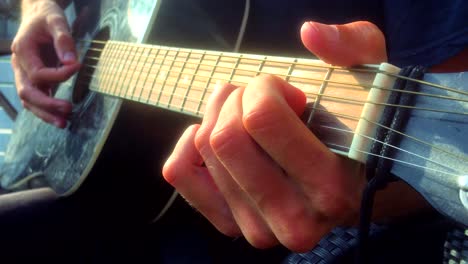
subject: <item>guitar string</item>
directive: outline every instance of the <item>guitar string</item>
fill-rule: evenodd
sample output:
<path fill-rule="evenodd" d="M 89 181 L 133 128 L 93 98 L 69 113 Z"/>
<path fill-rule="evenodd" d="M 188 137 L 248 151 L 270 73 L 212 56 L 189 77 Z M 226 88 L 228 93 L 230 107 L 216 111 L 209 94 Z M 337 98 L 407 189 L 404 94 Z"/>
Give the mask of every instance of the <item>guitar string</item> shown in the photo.
<path fill-rule="evenodd" d="M 441 95 L 426 93 L 412 91 L 408 91 L 390 88 L 386 88 L 373 85 L 363 85 L 354 83 L 334 81 L 332 80 L 325 80 L 317 78 L 302 77 L 298 76 L 290 75 L 284 75 L 278 74 L 287 78 L 291 78 L 308 81 L 315 81 L 325 83 L 335 84 L 340 85 L 351 86 L 359 88 L 369 89 L 374 88 L 389 91 L 393 91 L 410 94 L 430 97 L 449 100 L 460 102 L 468 102 L 468 99 L 462 99 L 460 98 Z M 187 63 L 189 60 L 181 61 L 177 61 L 177 59 L 174 61 L 186 64 L 192 64 L 199 66 L 206 66 L 211 67 L 214 65 L 207 64 Z M 201 77 L 209 78 L 210 76 L 201 75 L 193 73 L 187 73 L 183 73 L 188 76 Z M 148 69 L 147 74 L 151 74 L 152 66 L 146 67 L 148 65 L 143 65 L 140 70 Z M 258 73 L 257 71 L 242 69 L 236 69 L 237 72 L 243 72 Z M 222 69 L 233 70 L 232 67 L 222 66 L 217 66 L 217 68 Z M 195 70 L 195 68 L 181 67 L 181 71 L 186 70 Z M 98 67 L 94 65 L 90 64 L 85 64 L 85 66 L 90 67 L 97 69 Z M 239 77 L 254 77 L 249 75 L 235 74 Z M 168 74 L 177 73 L 176 69 L 171 69 Z M 88 58 L 96 61 L 101 58 L 95 57 L 88 57 Z M 105 66 L 99 65 L 99 68 L 102 68 L 104 70 L 110 66 L 104 65 Z M 220 74 L 229 74 L 228 72 L 224 72 Z M 351 89 L 348 87 L 340 87 L 346 89 Z"/>
<path fill-rule="evenodd" d="M 348 129 L 344 129 L 331 126 L 323 125 L 312 125 L 312 127 L 317 126 L 321 128 L 323 128 L 333 130 L 336 132 L 346 133 L 354 135 L 356 135 L 365 139 L 385 145 L 395 149 L 406 153 L 416 157 L 435 164 L 441 167 L 443 167 L 447 169 L 451 169 L 451 168 L 439 162 L 435 161 L 423 156 L 405 149 L 399 147 L 371 137 L 367 135 L 361 134 L 363 133 L 358 133 Z M 330 142 L 323 142 L 326 143 L 332 143 Z"/>
<path fill-rule="evenodd" d="M 452 176 L 459 176 L 463 173 L 456 171 L 458 174 L 452 172 L 439 170 L 433 168 L 427 167 L 413 163 L 398 159 L 385 156 L 378 154 L 371 153 L 367 151 L 355 148 L 351 148 L 350 146 L 346 146 L 333 143 L 325 141 L 321 141 L 326 145 L 331 145 L 341 149 L 345 149 L 352 150 L 369 155 L 375 156 L 381 158 L 390 160 L 414 167 L 426 169 Z M 403 151 L 409 154 L 418 158 L 421 158 L 427 161 L 446 168 L 450 168 L 439 163 L 435 161 L 421 156 L 417 154 L 412 152 L 392 145 L 387 143 L 382 142 L 381 143 L 395 149 Z M 366 136 L 369 140 L 381 142 L 379 141 L 368 136 Z M 355 134 L 357 133 L 349 130 L 349 133 Z M 358 134 L 358 136 L 363 136 L 363 135 Z M 450 169 L 454 172 L 456 170 Z M 339 129 L 338 127 L 333 129 Z M 324 110 L 322 109 L 316 109 L 319 110 Z M 330 128 L 329 126 L 325 128 Z"/>
<path fill-rule="evenodd" d="M 351 120 L 358 121 L 362 119 L 367 122 L 374 125 L 378 126 L 382 128 L 398 134 L 402 136 L 406 137 L 422 145 L 430 147 L 434 149 L 442 152 L 451 156 L 465 161 L 468 162 L 468 157 L 464 155 L 457 155 L 449 151 L 432 144 L 431 144 L 420 139 L 391 128 L 387 126 L 385 126 L 377 122 L 371 121 L 366 118 L 362 117 L 356 117 L 322 109 L 314 109 L 317 111 L 321 111 L 327 113 L 329 113 L 335 116 Z"/>
<path fill-rule="evenodd" d="M 293 62 L 289 62 L 278 60 L 276 61 L 274 60 L 280 57 L 274 56 L 263 56 L 269 58 L 269 61 L 278 63 L 283 64 L 293 64 L 297 66 L 314 67 L 319 68 L 341 70 L 360 72 L 375 73 L 380 73 L 388 75 L 394 77 L 404 79 L 410 81 L 417 82 L 429 86 L 447 91 L 464 95 L 468 95 L 468 92 L 462 91 L 458 89 L 417 79 L 412 78 L 379 70 L 377 65 L 365 65 L 358 67 L 342 67 L 330 65 L 312 65 L 307 63 Z M 147 48 L 153 50 L 162 49 L 167 51 L 167 53 L 173 51 L 182 50 L 182 48 L 168 47 L 161 46 L 157 45 L 141 44 L 130 43 L 115 41 L 111 41 L 110 43 L 116 46 L 119 45 L 128 45 L 138 47 Z M 213 52 L 218 54 L 211 54 L 214 56 L 222 56 L 228 58 L 239 59 L 239 56 L 243 54 L 230 55 L 234 53 L 224 52 Z M 90 41 L 93 43 L 104 44 L 104 46 L 109 43 L 106 41 Z M 261 60 L 245 57 L 241 59 L 253 60 L 251 61 L 261 62 Z M 183 49 L 187 52 L 195 53 L 193 51 L 204 52 L 200 50 Z M 105 49 L 96 49 L 96 51 L 102 51 Z M 253 55 L 251 56 L 263 57 L 258 55 Z M 294 59 L 292 58 L 282 58 L 285 59 Z M 134 55 L 138 55 L 136 52 Z M 295 75 L 290 77 L 296 77 Z"/>
<path fill-rule="evenodd" d="M 281 75 L 287 78 L 291 77 L 297 79 L 309 81 L 319 81 L 343 85 L 357 86 L 356 87 L 369 89 L 374 88 L 386 90 L 392 90 L 389 88 L 385 88 L 372 85 L 362 85 L 351 83 L 341 82 L 329 80 L 324 80 L 316 78 L 303 77 L 299 76 L 291 75 Z M 437 88 L 441 88 L 437 84 L 431 83 L 416 79 L 409 78 L 395 74 L 388 73 L 383 71 L 376 70 L 368 71 L 367 70 L 365 72 L 375 74 L 380 73 L 388 75 L 394 77 L 416 82 Z M 304 64 L 304 66 L 315 68 L 334 69 L 344 71 L 351 72 L 355 71 L 362 72 L 362 70 L 357 68 L 348 68 L 336 67 L 332 66 L 330 67 L 315 65 Z M 439 95 L 427 94 L 415 92 L 403 91 L 409 93 L 414 93 L 420 95 L 433 96 L 455 100 L 459 101 L 461 99 L 452 97 Z M 464 95 L 468 95 L 468 93 L 461 91 L 457 90 L 453 88 L 442 86 L 444 89 L 442 90 L 458 93 Z M 167 56 L 167 52 L 163 59 L 170 58 L 175 58 L 174 61 L 181 63 L 187 63 L 186 61 L 177 60 L 177 56 Z M 260 73 L 252 70 L 243 69 L 236 69 L 236 70 L 245 72 Z M 97 61 L 101 58 L 93 56 L 87 56 L 86 58 L 92 59 Z M 232 70 L 233 67 L 219 66 L 219 68 L 223 69 Z M 283 62 L 279 62 L 285 64 L 287 64 L 282 67 L 287 69 L 287 65 L 291 65 L 291 63 Z M 211 67 L 211 64 L 199 64 L 203 66 Z M 258 66 L 258 60 L 256 63 L 252 63 L 251 66 Z M 207 59 L 203 61 L 216 61 Z M 130 66 L 133 61 L 129 61 Z M 168 66 L 163 64 L 162 62 L 161 66 Z M 158 59 L 157 55 L 154 59 Z M 188 63 L 189 64 L 197 64 L 195 63 Z M 192 68 L 185 68 L 188 69 L 194 69 Z M 243 58 L 244 60 L 249 58 Z M 462 100 L 463 101 L 468 101 L 468 100 Z M 110 58 L 111 60 L 115 58 Z M 136 53 L 133 55 L 137 55 Z"/>
<path fill-rule="evenodd" d="M 342 99 L 346 101 L 348 98 L 334 98 L 337 99 Z M 324 95 L 319 94 L 315 94 L 315 95 L 322 96 Z M 208 78 L 211 76 L 203 76 Z M 181 95 L 176 95 L 179 97 L 181 97 Z M 185 63 L 189 61 L 188 60 L 187 59 Z M 449 99 L 447 98 L 441 98 L 444 99 Z M 140 69 L 143 70 L 143 69 L 144 68 Z M 247 76 L 250 77 L 252 76 Z M 399 76 L 394 76 L 397 77 Z M 321 81 L 323 80 L 318 80 Z M 320 110 L 322 109 L 317 109 Z M 294 77 L 293 75 L 292 77 Z M 431 95 L 430 93 L 429 95 Z M 452 99 L 451 97 L 450 99 Z M 415 155 L 417 155 L 416 153 Z M 156 58 L 155 57 L 155 59 L 156 59 Z M 191 62 L 189 62 L 189 63 L 190 63 Z M 193 63 L 192 62 L 192 64 L 193 64 Z M 210 66 L 211 66 L 211 65 L 210 64 Z M 309 65 L 308 64 L 308 66 L 309 66 Z M 241 70 L 242 70 L 242 69 L 241 68 Z M 252 72 L 252 71 L 251 70 L 251 72 Z M 149 72 L 148 71 L 148 73 L 149 73 Z M 169 72 L 169 74 L 170 74 L 170 73 Z M 144 88 L 143 87 L 143 89 L 144 89 Z M 184 98 L 184 100 L 185 100 L 185 99 Z M 455 100 L 456 100 L 456 99 L 455 98 Z M 362 103 L 362 102 L 361 101 L 361 103 Z"/>
<path fill-rule="evenodd" d="M 341 115 L 341 117 L 349 119 L 353 119 L 358 121 L 361 119 L 374 125 L 382 127 L 385 129 L 393 131 L 398 133 L 405 137 L 410 138 L 408 139 L 416 140 L 416 142 L 424 144 L 447 154 L 455 158 L 468 160 L 468 158 L 460 156 L 457 155 L 445 150 L 432 145 L 432 144 L 422 141 L 404 133 L 397 131 L 394 130 L 388 127 L 382 125 L 376 122 L 371 121 L 361 117 L 360 118 L 352 116 Z M 337 114 L 323 109 L 316 109 L 314 110 L 322 111 L 338 116 Z M 173 94 L 171 95 L 180 98 L 185 97 L 179 94 Z M 186 108 L 185 110 L 190 112 L 195 113 L 195 110 Z M 160 104 L 160 102 L 155 102 L 157 106 L 158 105 L 165 105 L 164 103 Z M 171 108 L 170 104 L 166 105 L 169 109 Z M 413 153 L 411 154 L 415 156 L 420 156 L 417 154 Z M 162 93 L 168 97 L 168 93 Z M 93 88 L 100 88 L 95 86 L 94 86 L 92 84 Z M 408 153 L 411 153 L 410 151 L 404 150 Z M 428 160 L 434 163 L 438 163 L 434 161 Z M 396 146 L 392 146 L 393 148 L 397 148 Z M 141 101 L 141 98 L 136 99 Z M 199 103 L 199 100 L 195 102 Z M 306 107 L 310 109 L 312 107 Z M 193 98 L 188 98 L 189 100 Z M 355 133 L 357 132 L 353 132 L 351 133 Z"/>
<path fill-rule="evenodd" d="M 354 103 L 358 105 L 364 105 L 367 103 L 377 105 L 394 107 L 405 108 L 416 110 L 428 111 L 441 113 L 463 115 L 468 115 L 468 112 L 464 112 L 444 110 L 429 108 L 417 107 L 397 104 L 383 103 L 366 100 L 365 101 L 361 100 L 344 97 L 329 95 L 324 93 L 304 92 L 306 95 L 311 96 L 334 99 L 341 101 L 350 103 Z M 202 92 L 205 90 L 203 88 L 199 89 L 199 88 L 195 86 L 191 86 L 188 90 Z M 163 86 L 170 85 L 175 87 L 181 83 L 177 82 L 167 82 L 167 80 Z M 100 70 L 100 68 L 90 65 L 85 64 L 84 66 Z M 242 85 L 247 85 L 248 83 L 243 82 L 239 81 L 235 81 L 235 83 L 239 83 Z M 186 74 L 194 77 L 191 79 L 193 79 L 201 75 L 193 74 Z M 226 79 L 216 78 L 216 80 L 228 82 L 230 81 Z M 172 70 L 172 72 L 166 74 L 165 76 L 175 73 L 180 74 Z M 86 77 L 92 77 L 93 75 L 87 73 Z M 399 92 L 398 89 L 394 89 L 396 93 Z M 162 84 L 155 81 L 154 84 Z M 146 74 L 150 74 L 150 72 L 145 72 Z M 201 76 L 207 78 L 209 76 Z M 139 83 L 138 79 L 135 83 Z M 243 76 L 246 77 L 253 77 L 251 76 Z M 309 100 L 313 98 L 308 97 Z M 210 91 L 210 89 L 207 90 Z"/>
<path fill-rule="evenodd" d="M 178 98 L 184 101 L 190 101 L 197 104 L 206 104 L 206 102 L 205 101 L 201 101 L 197 98 L 191 98 L 190 96 L 186 95 L 185 96 L 178 94 L 168 94 L 167 92 L 163 92 L 163 90 L 162 89 L 159 93 L 159 97 L 162 95 L 166 96 L 170 96 Z M 151 88 L 141 88 L 140 86 L 141 92 L 140 90 L 140 95 L 142 95 L 144 90 L 145 91 L 149 91 L 148 90 L 152 91 L 155 90 L 150 87 Z M 188 89 L 192 89 L 192 91 L 202 91 L 193 87 L 197 87 L 193 85 Z M 141 101 L 141 98 L 138 98 L 136 96 L 130 95 L 125 95 L 125 94 L 122 96 L 129 96 L 132 98 L 136 98 L 138 99 L 137 100 Z M 345 116 L 341 113 L 334 113 L 330 111 L 327 110 L 328 113 L 332 113 L 337 116 L 338 115 Z M 359 118 L 355 117 L 348 117 L 348 119 L 354 118 L 357 121 L 359 121 Z M 180 108 L 181 111 L 186 110 L 190 110 L 188 109 L 185 107 Z M 171 107 L 170 102 L 170 100 L 167 104 L 168 107 Z M 155 103 L 159 104 L 159 98 Z M 430 145 L 431 147 L 436 148 L 436 146 Z M 401 135 L 409 137 L 409 135 L 405 135 L 403 134 Z M 461 159 L 466 159 L 468 162 L 468 158 L 463 158 Z M 313 99 L 314 98 L 306 97 L 309 99 Z M 148 101 L 152 100 L 148 97 Z M 193 109 L 190 111 L 195 112 Z M 87 82 L 85 85 L 89 85 Z M 319 110 L 320 112 L 320 109 L 316 109 L 314 110 Z M 370 123 L 371 121 L 366 120 Z M 395 131 L 393 132 L 397 132 L 399 131 Z M 188 92 L 189 90 L 185 91 Z M 91 77 L 93 76 L 88 76 Z M 388 129 L 390 128 L 385 128 Z"/>
<path fill-rule="evenodd" d="M 458 174 L 453 173 L 451 172 L 443 171 L 425 166 L 420 165 L 410 162 L 393 158 L 372 153 L 366 151 L 337 144 L 331 143 L 327 143 L 330 145 L 340 148 L 342 148 L 359 152 L 369 155 L 389 160 L 416 167 L 433 171 L 451 176 L 459 177 L 463 175 L 461 173 L 457 171 Z"/>

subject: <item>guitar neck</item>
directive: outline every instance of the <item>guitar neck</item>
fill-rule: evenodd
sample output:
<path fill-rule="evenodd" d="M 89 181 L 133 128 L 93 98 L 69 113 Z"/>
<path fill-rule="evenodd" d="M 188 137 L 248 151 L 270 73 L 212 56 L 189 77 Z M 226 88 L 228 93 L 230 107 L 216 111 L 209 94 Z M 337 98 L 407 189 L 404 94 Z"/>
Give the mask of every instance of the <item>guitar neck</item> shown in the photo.
<path fill-rule="evenodd" d="M 353 132 L 355 131 L 368 94 L 376 74 L 376 68 L 347 68 L 335 67 L 318 60 L 244 54 L 187 49 L 109 41 L 101 44 L 99 58 L 95 57 L 94 72 L 90 89 L 100 93 L 148 104 L 199 117 L 203 116 L 207 100 L 215 87 L 227 83 L 244 87 L 254 77 L 261 74 L 273 74 L 279 76 L 300 89 L 307 95 L 309 114 L 314 120 L 312 129 L 318 136 L 326 137 L 330 148 L 346 152 L 346 148 L 349 147 Z M 331 131 L 327 126 L 332 127 L 335 131 Z M 337 128 L 348 132 L 336 131 Z"/>

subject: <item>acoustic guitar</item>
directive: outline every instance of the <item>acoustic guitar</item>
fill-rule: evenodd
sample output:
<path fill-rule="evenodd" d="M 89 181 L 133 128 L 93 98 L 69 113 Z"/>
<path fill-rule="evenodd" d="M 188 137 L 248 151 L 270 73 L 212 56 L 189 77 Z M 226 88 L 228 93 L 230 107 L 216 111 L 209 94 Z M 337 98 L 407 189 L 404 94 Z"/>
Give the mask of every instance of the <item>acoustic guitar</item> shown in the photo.
<path fill-rule="evenodd" d="M 387 64 L 345 68 L 326 64 L 318 60 L 211 51 L 143 44 L 147 26 L 157 19 L 161 1 L 104 1 L 100 3 L 100 19 L 87 19 L 89 23 L 77 42 L 84 65 L 78 74 L 59 86 L 55 96 L 73 101 L 73 114 L 66 129 L 60 130 L 42 122 L 28 112 L 21 112 L 16 121 L 15 132 L 8 147 L 0 183 L 3 188 L 10 189 L 22 186 L 32 178 L 41 177 L 44 183 L 61 196 L 70 196 L 99 178 L 105 183 L 97 189 L 105 193 L 106 186 L 114 184 L 113 175 L 122 174 L 130 187 L 136 181 L 140 181 L 139 174 L 159 175 L 160 164 L 150 163 L 158 148 L 149 142 L 155 127 L 162 131 L 171 124 L 171 117 L 157 124 L 147 117 L 149 112 L 164 109 L 189 117 L 202 118 L 207 100 L 215 87 L 227 82 L 240 86 L 245 85 L 254 77 L 261 74 L 273 74 L 281 77 L 305 92 L 309 102 L 305 121 L 310 128 L 332 151 L 363 164 L 371 157 L 391 161 L 390 173 L 405 181 L 424 196 L 439 212 L 463 224 L 468 224 L 468 73 L 438 74 L 427 74 L 420 80 L 402 75 L 397 67 Z M 402 127 L 396 129 L 382 119 L 385 109 L 405 109 L 409 114 Z M 377 130 L 394 133 L 398 138 L 397 143 L 389 143 L 377 137 Z M 376 141 L 391 150 L 391 155 L 375 153 L 371 150 Z M 400 82 L 417 84 L 417 90 L 405 90 L 393 85 Z M 159 196 L 164 205 L 173 192 L 169 187 Z M 409 97 L 413 100 L 391 102 L 389 98 L 396 95 Z"/>

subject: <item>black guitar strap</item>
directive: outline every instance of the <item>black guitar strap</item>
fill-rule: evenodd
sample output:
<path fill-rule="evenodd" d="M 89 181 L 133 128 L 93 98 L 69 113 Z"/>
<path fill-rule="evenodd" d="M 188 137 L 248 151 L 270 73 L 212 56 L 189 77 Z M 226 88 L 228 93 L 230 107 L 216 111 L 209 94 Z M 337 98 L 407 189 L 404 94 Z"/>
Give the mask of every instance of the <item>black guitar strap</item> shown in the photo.
<path fill-rule="evenodd" d="M 383 189 L 389 182 L 397 179 L 390 172 L 393 161 L 392 159 L 395 148 L 392 146 L 397 146 L 400 136 L 396 131 L 401 131 L 407 121 L 411 108 L 396 106 L 411 106 L 414 97 L 414 93 L 400 92 L 401 91 L 416 92 L 419 86 L 417 82 L 401 78 L 398 78 L 395 83 L 392 92 L 389 97 L 388 104 L 385 108 L 380 122 L 381 126 L 377 127 L 376 138 L 371 148 L 366 165 L 366 174 L 368 179 L 368 183 L 363 193 L 361 204 L 360 218 L 358 238 L 358 246 L 356 258 L 357 263 L 369 263 L 366 256 L 370 224 L 375 193 L 379 190 Z M 399 76 L 420 80 L 424 77 L 425 68 L 421 66 L 410 66 L 404 68 L 400 71 Z"/>

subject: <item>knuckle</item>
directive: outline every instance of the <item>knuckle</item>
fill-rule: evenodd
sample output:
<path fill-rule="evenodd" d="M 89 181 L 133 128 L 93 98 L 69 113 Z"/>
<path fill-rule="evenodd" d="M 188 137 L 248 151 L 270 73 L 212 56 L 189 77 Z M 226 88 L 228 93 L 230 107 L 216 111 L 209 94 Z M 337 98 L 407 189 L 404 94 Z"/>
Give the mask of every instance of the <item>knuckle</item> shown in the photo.
<path fill-rule="evenodd" d="M 17 53 L 17 38 L 14 38 L 10 47 L 10 49 L 13 54 L 16 53 Z"/>
<path fill-rule="evenodd" d="M 39 68 L 38 68 L 34 66 L 27 70 L 26 71 L 26 75 L 29 80 L 32 84 L 37 84 L 43 82 L 42 77 L 39 71 Z"/>
<path fill-rule="evenodd" d="M 292 251 L 297 252 L 306 252 L 316 245 L 317 241 L 318 243 L 316 236 L 311 234 L 313 233 L 308 230 L 295 230 L 297 231 L 293 231 L 287 232 L 287 233 L 281 242 L 283 245 Z"/>
<path fill-rule="evenodd" d="M 215 131 L 210 135 L 209 140 L 210 145 L 214 152 L 218 154 L 221 154 L 225 152 L 230 152 L 230 150 L 236 149 L 239 144 L 239 137 L 236 131 L 229 124 L 225 124 L 220 128 Z"/>
<path fill-rule="evenodd" d="M 246 240 L 253 246 L 256 248 L 261 249 L 266 249 L 274 246 L 278 244 L 278 240 L 270 233 L 264 232 L 253 232 L 255 233 L 250 233 L 245 236 Z"/>
<path fill-rule="evenodd" d="M 210 132 L 206 127 L 202 126 L 197 132 L 195 136 L 194 141 L 195 146 L 200 153 L 207 147 L 209 147 L 209 144 Z"/>
<path fill-rule="evenodd" d="M 23 87 L 23 88 L 18 90 L 18 95 L 19 97 L 23 102 L 27 101 L 28 97 L 28 93 L 27 89 Z"/>
<path fill-rule="evenodd" d="M 177 159 L 176 159 L 171 156 L 165 163 L 163 166 L 162 171 L 163 178 L 169 183 L 172 185 L 174 184 L 176 179 L 177 179 L 178 172 L 177 168 L 179 167 L 179 163 Z"/>
<path fill-rule="evenodd" d="M 28 44 L 27 41 L 24 40 L 24 38 L 18 37 L 16 37 L 13 42 L 11 46 L 12 53 L 16 54 L 20 56 L 24 50 L 25 50 L 28 48 Z"/>
<path fill-rule="evenodd" d="M 242 234 L 238 226 L 235 222 L 231 221 L 222 221 L 217 227 L 218 231 L 219 231 L 223 234 L 229 237 L 235 238 L 241 236 Z"/>
<path fill-rule="evenodd" d="M 243 124 L 249 131 L 254 130 L 270 129 L 272 126 L 276 126 L 278 121 L 277 115 L 275 114 L 274 107 L 277 103 L 274 97 L 268 96 L 264 96 L 260 98 L 256 98 L 256 102 L 255 107 L 245 110 L 243 117 Z M 273 87 L 277 86 L 278 81 L 278 77 L 271 75 L 259 75 L 249 84 L 247 89 L 257 89 L 257 87 Z"/>
<path fill-rule="evenodd" d="M 269 107 L 265 105 L 270 103 L 266 100 L 261 100 L 256 107 L 247 112 L 243 116 L 243 124 L 249 132 L 254 132 L 258 131 L 259 132 L 271 129 L 278 125 L 277 116 L 272 111 L 268 111 Z"/>
<path fill-rule="evenodd" d="M 351 198 L 344 194 L 327 193 L 323 194 L 322 192 L 321 197 L 322 202 L 319 202 L 321 208 L 317 208 L 321 214 L 330 219 L 342 219 L 347 218 L 347 215 L 353 214 L 359 211 L 360 205 L 359 200 L 355 200 Z"/>
<path fill-rule="evenodd" d="M 65 26 L 66 24 L 65 18 L 62 15 L 58 14 L 51 14 L 47 16 L 46 20 L 48 25 L 54 27 L 60 27 L 60 28 Z"/>
<path fill-rule="evenodd" d="M 29 105 L 26 101 L 22 100 L 21 101 L 22 107 L 25 109 L 29 110 L 29 108 L 30 110 Z"/>
<path fill-rule="evenodd" d="M 297 205 L 293 205 L 289 208 L 282 211 L 283 215 L 278 218 L 280 222 L 280 232 L 278 233 L 278 237 L 282 244 L 291 250 L 300 252 L 309 250 L 317 241 L 317 235 L 313 233 L 316 232 L 316 228 L 314 228 L 313 223 L 316 221 L 308 210 L 303 206 Z"/>

